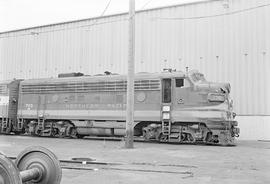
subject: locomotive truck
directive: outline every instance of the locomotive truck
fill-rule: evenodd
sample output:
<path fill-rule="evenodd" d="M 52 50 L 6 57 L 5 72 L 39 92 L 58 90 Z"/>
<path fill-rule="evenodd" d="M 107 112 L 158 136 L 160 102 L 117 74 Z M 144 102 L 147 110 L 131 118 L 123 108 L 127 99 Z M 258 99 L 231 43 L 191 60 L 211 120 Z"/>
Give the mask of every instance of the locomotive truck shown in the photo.
<path fill-rule="evenodd" d="M 4 81 L 0 83 L 0 129 L 2 133 L 28 134 L 38 136 L 71 137 L 76 137 L 80 138 L 91 135 L 100 136 L 125 136 L 125 121 L 127 80 L 125 75 L 116 75 L 107 73 L 107 75 L 89 76 L 74 76 L 62 75 L 58 78 L 36 79 Z M 193 143 L 200 142 L 212 144 L 229 145 L 234 144 L 235 137 L 239 137 L 239 130 L 233 109 L 233 103 L 230 97 L 230 84 L 226 83 L 216 83 L 206 81 L 203 74 L 195 70 L 187 72 L 175 71 L 170 70 L 162 73 L 139 73 L 135 75 L 134 88 L 135 86 L 134 136 L 139 136 L 148 141 L 153 140 L 165 142 Z"/>

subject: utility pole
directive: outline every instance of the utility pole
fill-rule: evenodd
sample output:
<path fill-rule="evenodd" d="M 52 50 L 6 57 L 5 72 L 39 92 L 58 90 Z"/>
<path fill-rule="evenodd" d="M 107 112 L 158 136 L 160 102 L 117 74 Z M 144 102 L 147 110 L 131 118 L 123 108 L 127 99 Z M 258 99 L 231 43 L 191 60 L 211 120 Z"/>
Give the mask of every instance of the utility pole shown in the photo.
<path fill-rule="evenodd" d="M 129 24 L 128 47 L 128 65 L 127 86 L 127 99 L 126 120 L 126 131 L 125 148 L 133 148 L 133 144 L 134 140 L 133 135 L 134 113 L 134 68 L 135 48 L 135 0 L 129 0 Z"/>

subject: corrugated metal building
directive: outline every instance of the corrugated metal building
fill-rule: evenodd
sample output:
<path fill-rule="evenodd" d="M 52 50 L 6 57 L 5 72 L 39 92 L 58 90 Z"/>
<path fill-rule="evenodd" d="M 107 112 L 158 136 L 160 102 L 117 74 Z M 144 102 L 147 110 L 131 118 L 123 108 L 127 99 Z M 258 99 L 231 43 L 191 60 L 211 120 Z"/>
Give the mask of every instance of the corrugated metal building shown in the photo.
<path fill-rule="evenodd" d="M 185 4 L 140 11 L 136 14 L 136 72 L 158 72 L 165 68 L 171 68 L 184 71 L 186 66 L 192 69 L 197 69 L 204 73 L 209 81 L 230 82 L 232 87 L 232 95 L 242 130 L 242 138 L 270 139 L 270 135 L 267 130 L 270 130 L 270 26 L 270 2 L 266 0 L 209 0 L 209 1 Z M 128 19 L 127 13 L 108 16 L 68 22 L 18 30 L 0 33 L 0 79 L 56 77 L 58 73 L 73 72 L 80 72 L 88 74 L 102 73 L 107 70 L 118 73 L 126 73 L 127 69 Z"/>

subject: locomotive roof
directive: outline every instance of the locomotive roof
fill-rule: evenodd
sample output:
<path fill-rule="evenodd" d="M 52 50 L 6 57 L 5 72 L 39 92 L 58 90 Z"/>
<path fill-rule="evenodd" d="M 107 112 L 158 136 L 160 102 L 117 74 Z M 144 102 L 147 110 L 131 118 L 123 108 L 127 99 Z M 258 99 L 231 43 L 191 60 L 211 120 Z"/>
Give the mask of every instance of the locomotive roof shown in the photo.
<path fill-rule="evenodd" d="M 57 83 L 66 82 L 75 82 L 79 81 L 81 82 L 85 81 L 89 81 L 89 80 L 94 82 L 95 81 L 97 82 L 102 81 L 121 80 L 126 80 L 127 75 L 98 75 L 94 76 L 86 76 L 74 77 L 54 78 L 48 78 L 34 79 L 30 79 L 22 81 L 21 83 L 25 84 L 34 83 L 48 83 L 53 82 Z M 175 71 L 173 72 L 169 72 L 153 73 L 149 73 L 143 72 L 135 74 L 135 78 L 136 80 L 145 79 L 150 79 L 165 78 L 184 77 L 186 76 L 184 72 L 180 71 Z M 188 72 L 196 72 L 195 70 Z"/>
<path fill-rule="evenodd" d="M 19 81 L 16 79 L 12 79 L 14 80 L 8 80 L 0 81 L 0 85 L 7 85 L 15 81 Z"/>
<path fill-rule="evenodd" d="M 10 80 L 6 80 L 4 81 L 0 81 L 0 85 L 6 85 L 10 83 L 12 81 Z"/>

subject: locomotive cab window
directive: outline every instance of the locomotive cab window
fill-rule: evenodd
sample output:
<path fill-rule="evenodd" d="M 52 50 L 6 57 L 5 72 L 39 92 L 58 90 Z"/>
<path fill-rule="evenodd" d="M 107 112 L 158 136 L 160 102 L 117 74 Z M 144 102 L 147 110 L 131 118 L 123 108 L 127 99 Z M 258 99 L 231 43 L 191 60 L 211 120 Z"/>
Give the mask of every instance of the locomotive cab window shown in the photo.
<path fill-rule="evenodd" d="M 183 87 L 184 85 L 184 79 L 183 79 L 177 78 L 179 79 L 175 79 L 176 88 L 177 87 Z"/>
<path fill-rule="evenodd" d="M 163 89 L 162 100 L 163 103 L 170 103 L 171 101 L 171 79 L 163 79 L 163 83 L 162 81 L 163 86 L 162 89 Z"/>

